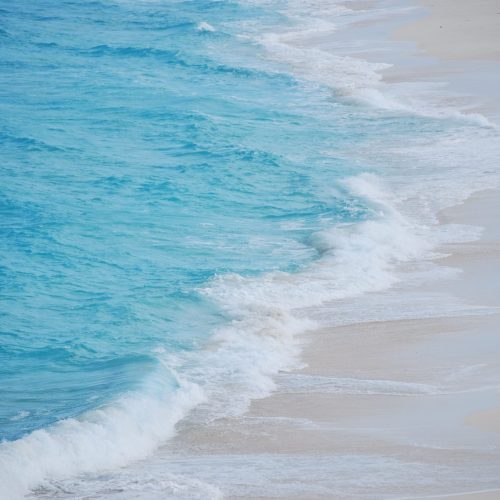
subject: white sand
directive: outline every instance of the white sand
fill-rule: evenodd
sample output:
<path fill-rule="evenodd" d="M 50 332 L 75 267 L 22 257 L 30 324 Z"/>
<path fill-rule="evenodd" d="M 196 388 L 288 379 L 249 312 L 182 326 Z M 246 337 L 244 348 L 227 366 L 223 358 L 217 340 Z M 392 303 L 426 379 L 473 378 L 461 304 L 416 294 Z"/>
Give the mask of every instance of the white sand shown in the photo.
<path fill-rule="evenodd" d="M 240 467 L 244 471 L 227 498 L 288 498 L 292 499 L 373 498 L 435 498 L 500 499 L 500 313 L 489 310 L 449 314 L 444 310 L 439 317 L 365 323 L 310 332 L 304 339 L 304 369 L 278 377 L 279 390 L 268 398 L 254 401 L 249 411 L 241 417 L 216 421 L 202 428 L 185 424 L 166 451 L 170 461 L 188 460 L 202 471 L 217 464 L 218 473 L 225 477 Z M 441 213 L 441 223 L 464 223 L 484 226 L 486 230 L 479 242 L 449 246 L 442 249 L 450 254 L 439 264 L 463 269 L 458 278 L 427 285 L 419 291 L 421 297 L 453 296 L 468 306 L 500 307 L 500 194 L 495 191 L 486 191 L 473 196 L 462 205 Z M 417 47 L 435 58 L 497 60 L 500 55 L 500 0 L 421 0 L 429 14 L 397 30 L 397 39 L 415 41 Z M 254 493 L 254 486 L 259 480 L 274 486 L 265 495 Z M 417 77 L 424 69 L 421 65 L 418 70 L 401 72 L 397 78 Z M 277 473 L 276 464 L 285 461 L 290 475 Z M 266 477 L 267 460 L 273 463 L 274 477 Z M 488 95 L 499 97 L 500 83 Z M 368 8 L 372 2 L 358 2 L 358 9 Z M 388 77 L 395 79 L 399 71 L 396 67 Z M 493 97 L 486 106 L 491 108 L 497 105 Z M 498 69 L 488 66 L 491 75 L 498 74 Z M 478 94 L 482 93 L 482 85 L 473 86 Z M 381 299 L 379 307 L 387 307 L 388 302 Z M 417 293 L 402 289 L 399 293 Z"/>
<path fill-rule="evenodd" d="M 500 499 L 500 491 L 489 491 L 500 483 L 500 313 L 485 314 L 365 323 L 316 331 L 307 335 L 303 358 L 308 366 L 293 373 L 282 374 L 278 379 L 281 388 L 270 397 L 254 401 L 248 413 L 241 417 L 216 421 L 205 427 L 184 426 L 170 448 L 174 455 L 180 454 L 190 461 L 204 457 L 204 464 L 222 460 L 221 474 L 230 474 L 222 467 L 237 468 L 242 460 L 249 469 L 227 498 L 292 498 L 296 499 L 367 498 L 432 498 L 436 494 L 450 498 Z M 499 213 L 500 197 L 496 191 L 486 191 L 473 196 L 461 206 L 447 210 L 441 216 L 442 222 L 470 223 L 483 222 L 487 225 L 482 241 L 446 248 L 454 253 L 441 262 L 460 266 L 464 271 L 459 278 L 432 285 L 433 291 L 452 292 L 466 299 L 471 297 L 470 290 L 480 289 L 485 275 L 495 280 L 500 276 L 500 240 L 495 218 L 481 215 Z M 316 463 L 325 491 L 317 488 L 317 479 L 310 478 L 299 468 L 298 477 L 288 476 L 277 481 L 294 487 L 281 494 L 272 487 L 268 496 L 251 495 L 251 483 L 256 481 L 253 462 L 283 460 L 299 464 Z M 487 287 L 478 302 L 500 304 L 496 288 Z M 486 274 L 475 273 L 478 263 L 485 267 Z M 484 245 L 491 257 L 484 261 Z M 342 469 L 343 463 L 350 463 L 347 470 Z"/>
<path fill-rule="evenodd" d="M 397 30 L 395 35 L 397 39 L 415 41 L 420 49 L 434 56 L 444 59 L 459 59 L 468 60 L 475 59 L 496 60 L 500 59 L 500 0 L 418 0 L 427 10 L 428 14 L 411 24 L 404 26 Z"/>
<path fill-rule="evenodd" d="M 392 33 L 393 39 L 407 44 L 412 47 L 416 64 L 397 64 L 383 73 L 386 82 L 425 81 L 443 82 L 457 103 L 462 98 L 464 108 L 468 108 L 468 112 L 478 112 L 500 125 L 500 0 L 421 0 L 422 9 L 412 21 L 399 27 Z"/>

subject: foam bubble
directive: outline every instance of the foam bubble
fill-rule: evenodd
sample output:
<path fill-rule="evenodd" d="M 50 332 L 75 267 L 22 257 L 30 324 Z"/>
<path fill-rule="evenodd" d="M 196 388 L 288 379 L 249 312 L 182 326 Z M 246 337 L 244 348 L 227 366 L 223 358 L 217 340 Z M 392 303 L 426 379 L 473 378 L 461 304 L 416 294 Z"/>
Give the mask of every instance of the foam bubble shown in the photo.
<path fill-rule="evenodd" d="M 11 421 L 16 421 L 21 420 L 25 418 L 30 415 L 30 412 L 28 411 L 22 410 L 24 411 L 20 411 L 15 415 L 10 418 Z"/>
<path fill-rule="evenodd" d="M 1 444 L 0 451 L 2 476 L 0 482 L 4 498 L 17 498 L 44 481 L 119 467 L 149 454 L 174 433 L 175 424 L 197 406 L 197 410 L 190 418 L 206 421 L 223 416 L 240 414 L 247 409 L 251 399 L 264 397 L 275 389 L 274 377 L 279 371 L 299 366 L 300 346 L 297 335 L 317 325 L 300 310 L 338 298 L 353 297 L 368 291 L 384 289 L 397 280 L 394 266 L 398 263 L 421 256 L 429 246 L 418 234 L 416 227 L 397 210 L 390 192 L 374 175 L 366 174 L 345 180 L 344 184 L 354 195 L 365 198 L 372 208 L 373 219 L 354 224 L 342 224 L 314 235 L 310 240 L 322 257 L 297 274 L 274 271 L 254 278 L 231 274 L 218 277 L 199 291 L 216 303 L 230 320 L 215 331 L 209 343 L 204 349 L 174 353 L 156 350 L 156 355 L 165 368 L 143 391 L 126 396 L 112 404 L 77 418 L 60 421 L 51 428 L 38 430 L 19 440 Z M 166 383 L 169 374 L 175 375 L 177 389 Z"/>
<path fill-rule="evenodd" d="M 256 40 L 267 50 L 268 56 L 271 60 L 288 64 L 293 74 L 303 80 L 311 81 L 333 88 L 338 95 L 354 99 L 382 109 L 431 117 L 462 120 L 485 127 L 496 128 L 496 124 L 482 114 L 459 108 L 457 103 L 450 105 L 449 91 L 443 82 L 386 82 L 381 73 L 394 65 L 384 62 L 374 62 L 346 54 L 342 45 L 335 45 L 335 32 L 340 28 L 349 29 L 349 24 L 369 20 L 376 20 L 383 16 L 394 15 L 393 9 L 397 7 L 402 16 L 407 8 L 394 6 L 386 12 L 382 9 L 373 9 L 356 11 L 327 2 L 315 1 L 313 7 L 308 3 L 290 1 L 284 12 L 291 22 L 288 29 L 278 26 L 272 31 L 255 35 Z"/>
<path fill-rule="evenodd" d="M 353 378 L 345 378 L 298 374 L 288 375 L 280 377 L 280 391 L 290 393 L 299 393 L 304 392 L 309 393 L 364 394 L 376 394 L 406 396 L 410 396 L 426 394 L 438 394 L 440 389 L 432 385 L 392 380 L 359 379 Z"/>
<path fill-rule="evenodd" d="M 202 21 L 197 26 L 197 30 L 199 31 L 210 32 L 214 32 L 215 30 L 215 28 L 213 26 L 206 22 Z"/>
<path fill-rule="evenodd" d="M 161 443 L 173 435 L 175 425 L 189 410 L 203 399 L 203 394 L 200 388 L 186 380 L 178 379 L 179 388 L 173 392 L 170 386 L 165 387 L 160 373 L 158 380 L 150 380 L 152 388 L 159 385 L 161 389 L 159 393 L 156 387 L 150 391 L 130 394 L 107 406 L 87 413 L 78 418 L 71 418 L 60 421 L 51 427 L 37 430 L 21 439 L 10 442 L 5 442 L 0 445 L 0 497 L 6 499 L 22 498 L 31 489 L 45 481 L 72 476 L 76 474 L 94 472 L 122 466 L 134 460 L 146 457 Z"/>

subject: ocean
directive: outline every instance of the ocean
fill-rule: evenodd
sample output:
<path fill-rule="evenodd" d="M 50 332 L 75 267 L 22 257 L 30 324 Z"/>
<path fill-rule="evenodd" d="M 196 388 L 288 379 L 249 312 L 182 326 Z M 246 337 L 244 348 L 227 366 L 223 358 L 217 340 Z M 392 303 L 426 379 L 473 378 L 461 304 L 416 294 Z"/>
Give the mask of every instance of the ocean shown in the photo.
<path fill-rule="evenodd" d="M 348 55 L 357 51 L 350 27 L 396 7 L 385 1 L 377 12 L 351 10 L 341 2 L 310 1 L 148 0 L 0 1 L 0 198 L 1 216 L 0 261 L 0 498 L 15 499 L 32 492 L 33 497 L 59 498 L 50 485 L 71 477 L 84 478 L 146 459 L 173 436 L 176 425 L 190 417 L 194 426 L 243 413 L 252 399 L 267 396 L 275 387 L 273 376 L 300 363 L 299 335 L 319 323 L 307 310 L 338 299 L 346 300 L 389 287 L 398 280 L 397 264 L 431 257 L 438 243 L 475 237 L 472 228 L 435 228 L 436 212 L 499 180 L 491 164 L 498 152 L 498 131 L 487 119 L 446 104 L 436 106 L 442 87 L 429 84 L 384 84 L 379 72 L 389 65 Z M 217 490 L 202 486 L 192 497 L 209 498 Z"/>

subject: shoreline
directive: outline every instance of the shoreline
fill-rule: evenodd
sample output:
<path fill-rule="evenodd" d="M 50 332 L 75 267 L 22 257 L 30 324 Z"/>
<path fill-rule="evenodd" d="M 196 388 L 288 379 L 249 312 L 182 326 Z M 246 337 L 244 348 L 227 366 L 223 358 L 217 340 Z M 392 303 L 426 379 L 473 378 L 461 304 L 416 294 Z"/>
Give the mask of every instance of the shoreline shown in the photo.
<path fill-rule="evenodd" d="M 498 125 L 500 121 L 500 94 L 498 90 L 500 82 L 500 41 L 498 35 L 500 31 L 500 5 L 494 0 L 482 0 L 478 2 L 469 2 L 465 0 L 442 0 L 438 2 L 430 0 L 417 0 L 420 7 L 417 19 L 410 19 L 392 31 L 391 40 L 406 44 L 413 57 L 419 61 L 417 66 L 401 67 L 397 64 L 393 67 L 383 71 L 383 80 L 389 82 L 422 81 L 445 82 L 450 95 L 455 94 L 456 101 L 463 100 L 465 113 L 480 113 Z"/>
<path fill-rule="evenodd" d="M 462 314 L 365 322 L 311 331 L 303 336 L 303 368 L 280 374 L 277 378 L 278 389 L 266 398 L 254 400 L 245 415 L 213 421 L 205 427 L 180 426 L 178 435 L 164 448 L 165 460 L 215 462 L 225 457 L 236 464 L 250 460 L 285 459 L 305 464 L 311 461 L 331 477 L 330 488 L 337 483 L 341 485 L 336 493 L 323 493 L 315 485 L 306 483 L 312 490 L 302 491 L 299 484 L 297 495 L 282 494 L 278 498 L 310 499 L 333 498 L 399 498 L 403 499 L 460 498 L 492 498 L 500 492 L 500 481 L 492 485 L 489 480 L 500 467 L 500 429 L 494 419 L 500 412 L 500 342 L 497 333 L 500 322 L 497 293 L 492 289 L 490 297 L 495 304 L 474 312 L 466 311 Z M 449 265 L 447 259 L 463 257 L 461 275 L 431 284 L 433 291 L 448 296 L 451 290 L 458 296 L 472 283 L 468 274 L 482 257 L 480 242 L 495 238 L 495 227 L 488 226 L 479 242 L 462 243 L 444 249 L 449 255 L 437 260 L 442 265 Z M 498 191 L 478 192 L 460 205 L 442 211 L 441 223 L 468 223 L 492 202 L 500 203 Z M 371 466 L 377 474 L 401 474 L 397 490 L 373 489 L 352 491 L 352 482 L 366 474 L 372 477 Z M 439 475 L 429 487 L 412 470 L 432 472 L 435 468 Z M 265 496 L 232 492 L 226 498 L 277 498 L 274 494 Z M 489 271 L 500 273 L 500 240 L 495 240 L 495 267 Z M 348 478 L 342 477 L 335 468 L 349 461 L 349 470 L 340 470 Z M 477 476 L 478 480 L 467 479 L 463 464 Z M 343 480 L 351 486 L 350 494 L 342 495 Z M 413 287 L 400 286 L 397 293 L 411 293 Z M 427 284 L 419 292 L 427 297 Z"/>
<path fill-rule="evenodd" d="M 500 193 L 494 189 L 475 193 L 462 203 L 439 213 L 439 225 L 462 224 L 486 227 L 479 241 L 446 245 L 438 250 L 446 255 L 433 261 L 439 267 L 460 269 L 458 274 L 422 285 L 419 289 L 402 285 L 391 292 L 410 295 L 416 292 L 422 301 L 443 300 L 443 315 L 366 322 L 320 329 L 301 336 L 305 367 L 278 375 L 276 392 L 265 398 L 253 401 L 246 415 L 215 421 L 203 429 L 180 425 L 178 435 L 163 450 L 170 459 L 217 459 L 227 456 L 237 464 L 258 457 L 279 457 L 305 464 L 311 461 L 332 477 L 325 493 L 325 485 L 309 483 L 310 490 L 301 482 L 293 499 L 350 498 L 371 495 L 395 498 L 493 498 L 500 494 L 500 481 L 488 482 L 500 468 L 500 430 L 494 421 L 500 410 L 500 368 L 496 362 L 500 357 L 500 341 L 495 337 L 500 323 L 500 302 L 496 287 L 484 287 L 483 279 L 494 284 L 500 275 L 500 235 L 494 217 L 500 204 Z M 473 71 L 477 60 L 458 70 L 448 59 L 444 68 L 418 66 L 412 69 L 396 67 L 383 72 L 386 81 L 407 81 L 431 76 L 448 81 L 450 88 L 463 90 L 464 75 Z M 367 473 L 371 479 L 370 465 L 380 474 L 401 474 L 395 491 L 355 489 L 351 482 Z M 436 23 L 431 15 L 397 29 L 396 39 L 412 39 L 417 25 Z M 412 467 L 425 471 L 441 470 L 441 477 L 430 485 L 413 474 Z M 445 305 L 449 299 L 463 305 L 465 313 L 450 314 Z M 277 498 L 275 494 L 267 496 L 247 494 L 229 493 L 227 498 Z M 482 103 L 488 117 L 497 117 L 495 101 Z M 352 486 L 350 495 L 342 495 L 342 486 L 332 495 L 332 489 L 345 481 Z M 470 95 L 476 100 L 483 91 L 480 84 Z M 371 6 L 371 2 L 360 2 L 353 7 L 362 10 Z M 491 64 L 485 64 L 485 74 L 497 74 Z M 470 479 L 463 478 L 462 464 L 466 465 Z M 338 464 L 351 462 L 348 471 Z M 369 300 L 377 300 L 377 294 L 370 294 Z M 333 466 L 327 467 L 323 460 L 329 460 Z M 426 31 L 416 31 L 425 38 Z M 277 497 L 293 498 L 283 493 Z M 474 111 L 484 110 L 476 105 Z M 370 457 L 368 464 L 362 457 Z"/>
<path fill-rule="evenodd" d="M 500 303 L 495 290 L 489 290 L 490 303 L 484 308 L 440 316 L 363 322 L 311 331 L 303 335 L 303 368 L 279 374 L 276 380 L 279 388 L 268 397 L 252 401 L 250 408 L 244 415 L 215 421 L 204 427 L 180 426 L 178 434 L 163 450 L 165 461 L 196 461 L 215 463 L 224 458 L 239 466 L 254 467 L 252 460 L 287 460 L 301 464 L 314 463 L 313 467 L 329 478 L 327 494 L 311 482 L 299 483 L 297 493 L 265 496 L 231 492 L 226 498 L 291 498 L 304 500 L 334 498 L 390 498 L 409 499 L 468 498 L 489 499 L 500 493 L 500 481 L 489 482 L 500 467 L 500 429 L 495 421 L 500 409 L 500 341 L 497 334 L 500 323 Z M 481 249 L 484 242 L 495 247 L 494 260 L 487 264 L 488 271 L 500 273 L 500 241 L 496 235 L 496 227 L 489 224 L 479 241 L 449 245 L 442 249 L 447 255 L 436 260 L 441 267 L 450 265 L 449 259 L 460 259 L 461 274 L 423 285 L 418 292 L 425 298 L 431 289 L 439 301 L 451 296 L 469 301 L 467 289 L 474 284 L 469 272 L 480 282 L 483 277 L 474 273 L 474 266 L 483 259 Z M 476 193 L 460 205 L 444 210 L 440 215 L 440 224 L 473 222 L 492 203 L 500 203 L 499 191 L 489 190 Z M 368 474 L 368 482 L 375 481 L 374 475 L 400 475 L 395 491 L 381 488 L 355 489 L 352 482 Z M 414 286 L 396 285 L 396 294 L 412 294 Z M 438 475 L 429 485 L 418 476 L 423 470 L 431 477 L 435 469 Z M 342 495 L 342 484 L 350 484 L 350 494 Z M 375 293 L 375 299 L 384 297 L 385 293 Z M 342 467 L 346 461 L 350 465 L 346 471 Z M 338 484 L 339 489 L 332 495 L 332 489 Z"/>
<path fill-rule="evenodd" d="M 498 61 L 500 57 L 500 43 L 497 36 L 500 31 L 500 4 L 495 0 L 482 0 L 475 2 L 464 0 L 417 0 L 425 10 L 418 19 L 397 29 L 394 34 L 394 39 L 414 42 L 419 50 L 437 58 L 446 60 L 457 59 L 468 61 L 475 60 Z"/>
<path fill-rule="evenodd" d="M 9 498 L 177 498 L 324 500 L 360 499 L 489 498 L 500 493 L 500 231 L 496 217 L 500 204 L 500 114 L 497 58 L 490 28 L 471 53 L 447 57 L 425 49 L 425 43 L 438 44 L 444 53 L 459 30 L 433 31 L 442 14 L 426 0 L 366 0 L 304 4 L 296 2 L 239 10 L 239 4 L 222 4 L 205 16 L 205 9 L 186 4 L 178 12 L 192 21 L 174 27 L 172 43 L 197 39 L 182 65 L 176 56 L 158 68 L 157 57 L 164 57 L 164 23 L 150 31 L 156 8 L 124 7 L 103 16 L 103 22 L 129 32 L 129 19 L 137 20 L 137 43 L 129 49 L 80 51 L 83 67 L 92 67 L 98 51 L 103 75 L 127 77 L 117 97 L 131 99 L 114 118 L 136 113 L 149 139 L 137 136 L 132 121 L 122 130 L 132 149 L 164 151 L 164 132 L 179 140 L 179 151 L 166 155 L 187 182 L 177 185 L 177 171 L 161 170 L 174 179 L 156 192 L 142 189 L 144 179 L 158 171 L 150 157 L 140 172 L 131 163 L 131 226 L 107 240 L 105 217 L 91 236 L 111 246 L 124 236 L 131 245 L 118 280 L 103 278 L 123 293 L 131 325 L 144 325 L 142 313 L 162 319 L 145 336 L 119 322 L 103 329 L 102 350 L 80 359 L 76 340 L 87 346 L 86 324 L 103 325 L 123 312 L 109 293 L 110 318 L 85 310 L 77 333 L 62 337 L 68 350 L 53 352 L 57 362 L 24 403 L 17 399 L 40 366 L 35 360 L 25 374 L 14 364 L 9 408 L 29 407 L 29 411 L 6 413 L 11 440 L 2 445 L 2 495 Z M 460 3 L 454 23 L 477 13 L 468 44 L 481 37 L 481 20 L 490 12 L 472 8 L 463 0 L 442 0 L 449 10 Z M 59 394 L 61 408 L 75 414 L 60 419 L 47 397 L 69 365 L 71 401 Z M 39 203 L 43 206 L 61 177 L 53 177 L 53 151 L 41 162 Z M 79 218 L 68 217 L 69 241 L 53 239 L 55 251 L 67 242 L 69 262 L 96 248 L 90 237 L 74 256 L 69 243 L 78 241 Z M 198 158 L 206 160 L 191 181 L 183 166 L 205 137 L 218 137 Z M 70 182 L 78 201 L 108 187 L 76 176 Z M 120 143 L 101 143 L 88 166 L 98 172 L 109 152 L 121 159 Z M 28 90 L 13 110 L 44 80 L 21 65 L 15 74 Z M 39 44 L 40 61 L 66 63 L 67 52 L 49 44 Z M 138 228 L 157 228 L 170 244 L 148 254 L 159 239 L 135 239 Z M 22 42 L 22 22 L 13 32 L 12 54 L 33 62 Z M 165 113 L 156 121 L 156 84 L 165 77 Z M 108 365 L 92 364 L 103 355 L 122 376 L 115 400 Z M 63 16 L 43 34 L 52 39 L 79 17 Z M 53 330 L 49 321 L 40 338 L 40 353 L 52 352 Z M 193 93 L 187 100 L 189 127 L 178 113 L 177 91 Z M 133 82 L 139 54 L 150 70 L 151 81 Z M 78 392 L 87 372 L 109 388 L 101 401 L 97 384 Z M 124 197 L 118 192 L 110 206 L 110 220 L 120 222 Z M 96 270 L 114 260 L 104 244 L 95 255 Z M 12 270 L 13 284 L 32 261 L 28 252 Z M 15 135 L 14 164 L 25 150 L 38 154 Z M 85 46 L 84 34 L 100 31 L 90 18 L 74 49 Z M 144 253 L 152 257 L 146 279 L 136 260 Z M 93 275 L 78 274 L 83 289 L 95 290 Z M 106 92 L 84 112 L 106 109 Z M 23 177 L 14 198 L 26 196 L 30 177 Z M 82 81 L 100 97 L 92 71 Z M 165 190 L 187 194 L 164 205 Z M 132 268 L 146 293 L 135 296 Z M 142 211 L 143 203 L 153 201 L 160 211 Z M 54 304 L 62 304 L 70 289 L 62 288 Z M 70 109 L 62 107 L 61 119 L 74 119 Z M 35 98 L 33 110 L 44 112 L 42 99 Z M 60 286 L 72 285 L 70 267 Z M 31 355 L 24 334 L 20 352 Z M 89 10 L 99 19 L 103 12 L 98 5 Z M 76 128 L 66 139 L 79 144 Z M 186 248 L 185 259 L 175 262 L 180 249 Z M 152 309 L 140 304 L 156 296 Z M 179 14 L 165 5 L 166 18 Z M 187 207 L 177 219 L 174 206 Z M 37 314 L 49 304 L 34 303 Z M 220 157 L 230 159 L 219 172 Z M 155 287 L 167 285 L 167 297 Z M 90 408 L 80 413 L 79 400 Z M 207 55 L 207 66 L 195 62 Z M 77 87 L 65 97 L 78 97 Z M 36 127 L 44 121 L 36 112 Z M 54 198 L 56 208 L 66 199 Z"/>

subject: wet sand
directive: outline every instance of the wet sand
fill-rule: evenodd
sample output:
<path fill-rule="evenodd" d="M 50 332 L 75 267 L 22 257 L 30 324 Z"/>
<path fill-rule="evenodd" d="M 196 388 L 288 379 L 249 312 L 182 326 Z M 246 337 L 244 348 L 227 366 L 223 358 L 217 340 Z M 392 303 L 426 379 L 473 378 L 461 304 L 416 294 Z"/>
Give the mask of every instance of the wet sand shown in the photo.
<path fill-rule="evenodd" d="M 456 498 L 499 498 L 500 492 L 500 325 L 500 295 L 496 292 L 500 274 L 500 235 L 493 215 L 500 202 L 499 192 L 487 191 L 474 195 L 462 205 L 443 211 L 440 223 L 486 224 L 481 241 L 442 247 L 449 255 L 438 260 L 438 265 L 460 267 L 462 273 L 420 288 L 421 297 L 435 297 L 430 292 L 452 297 L 478 308 L 460 310 L 454 315 L 387 321 L 374 321 L 318 330 L 304 335 L 303 368 L 277 377 L 278 390 L 268 398 L 254 401 L 246 414 L 237 418 L 218 420 L 204 427 L 184 426 L 170 447 L 176 459 L 191 460 L 204 457 L 212 464 L 222 459 L 221 470 L 243 461 L 250 472 L 239 479 L 238 487 L 228 492 L 227 498 L 431 498 L 435 495 L 470 494 Z M 295 468 L 300 478 L 280 478 L 281 482 L 295 483 L 293 491 L 274 489 L 265 497 L 254 486 L 256 472 L 248 462 L 285 459 L 300 464 L 312 463 L 325 478 L 321 488 L 306 476 L 301 464 Z M 480 295 L 472 291 L 482 289 L 486 275 L 496 284 L 485 288 Z M 411 293 L 402 284 L 396 293 Z"/>
<path fill-rule="evenodd" d="M 478 112 L 491 119 L 498 125 L 500 121 L 500 0 L 421 0 L 418 2 L 422 8 L 418 9 L 412 19 L 396 28 L 392 33 L 393 40 L 406 44 L 414 55 L 417 64 L 397 64 L 383 73 L 386 82 L 420 81 L 432 81 L 445 83 L 447 88 L 456 101 L 463 99 L 464 107 L 469 112 Z"/>
<path fill-rule="evenodd" d="M 374 320 L 311 331 L 302 337 L 304 367 L 277 376 L 277 392 L 266 398 L 254 401 L 245 416 L 217 420 L 202 427 L 182 424 L 165 457 L 169 465 L 190 462 L 201 477 L 212 478 L 214 467 L 229 485 L 226 498 L 340 499 L 345 498 L 448 498 L 487 499 L 500 498 L 500 228 L 500 193 L 493 190 L 477 193 L 461 205 L 441 212 L 440 224 L 464 224 L 485 227 L 480 241 L 448 245 L 439 250 L 446 256 L 434 261 L 437 266 L 458 270 L 445 278 L 413 288 L 402 283 L 389 292 L 362 298 L 357 305 L 361 313 L 365 304 L 397 320 Z M 403 70 L 397 67 L 385 73 L 387 81 L 437 76 L 454 80 L 459 87 L 465 80 L 471 95 L 484 95 L 483 109 L 495 117 L 500 87 L 484 81 L 484 75 L 498 75 L 498 69 L 486 61 L 500 58 L 500 1 L 424 0 L 420 18 L 396 30 L 396 39 L 413 41 L 418 50 L 449 63 Z M 284 475 L 266 476 L 280 462 L 286 463 Z M 478 63 L 483 69 L 479 80 L 473 75 Z M 468 60 L 459 67 L 449 65 L 456 60 Z M 333 315 L 340 304 L 329 304 Z M 369 8 L 370 2 L 357 4 L 359 8 Z M 419 307 L 433 314 L 419 314 Z"/>

